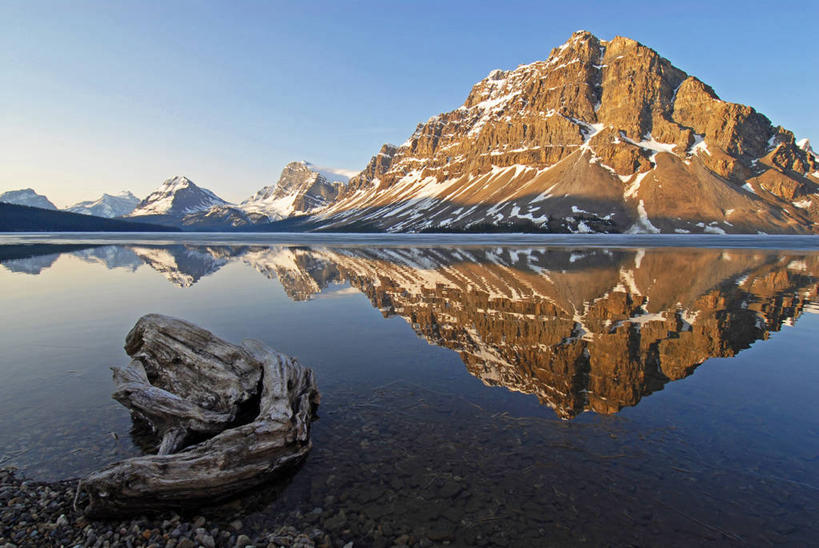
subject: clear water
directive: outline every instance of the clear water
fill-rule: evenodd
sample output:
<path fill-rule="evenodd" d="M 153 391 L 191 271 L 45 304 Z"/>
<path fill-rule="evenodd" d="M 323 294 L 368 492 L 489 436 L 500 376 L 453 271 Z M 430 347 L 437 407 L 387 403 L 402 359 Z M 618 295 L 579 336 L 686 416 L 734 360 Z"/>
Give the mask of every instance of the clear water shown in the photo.
<path fill-rule="evenodd" d="M 142 313 L 155 312 L 185 318 L 234 343 L 251 336 L 296 357 L 316 371 L 323 402 L 313 429 L 314 450 L 294 478 L 233 508 L 248 523 L 277 519 L 294 510 L 326 530 L 364 545 L 383 543 L 403 533 L 464 545 L 620 544 L 809 544 L 819 537 L 819 414 L 814 400 L 819 388 L 819 307 L 814 303 L 819 285 L 819 255 L 812 240 L 721 240 L 670 239 L 637 242 L 630 240 L 558 240 L 498 238 L 282 238 L 274 245 L 261 238 L 186 236 L 187 240 L 140 239 L 4 237 L 0 248 L 0 464 L 16 466 L 35 479 L 75 478 L 112 461 L 139 454 L 127 411 L 111 399 L 110 365 L 125 365 L 124 336 Z"/>

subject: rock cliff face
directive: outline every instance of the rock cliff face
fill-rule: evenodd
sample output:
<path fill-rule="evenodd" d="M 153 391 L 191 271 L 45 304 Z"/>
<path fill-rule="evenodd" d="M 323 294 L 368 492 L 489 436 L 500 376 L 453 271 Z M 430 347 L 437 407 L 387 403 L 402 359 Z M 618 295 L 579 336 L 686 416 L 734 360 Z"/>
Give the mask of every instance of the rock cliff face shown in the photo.
<path fill-rule="evenodd" d="M 386 145 L 319 216 L 328 228 L 362 227 L 387 231 L 462 230 L 487 225 L 524 227 L 557 232 L 816 232 L 819 228 L 819 162 L 807 142 L 796 143 L 792 133 L 773 124 L 751 107 L 722 101 L 708 85 L 680 70 L 652 49 L 622 36 L 605 42 L 580 30 L 546 59 L 509 71 L 495 70 L 473 87 L 461 108 L 429 118 L 401 147 Z"/>
<path fill-rule="evenodd" d="M 340 188 L 348 181 L 345 176 L 337 175 L 332 179 L 333 174 L 320 171 L 307 161 L 288 163 L 283 170 L 277 183 L 263 188 L 238 206 L 248 214 L 255 214 L 266 217 L 270 221 L 286 218 L 291 216 L 309 214 L 326 206 L 338 196 Z"/>

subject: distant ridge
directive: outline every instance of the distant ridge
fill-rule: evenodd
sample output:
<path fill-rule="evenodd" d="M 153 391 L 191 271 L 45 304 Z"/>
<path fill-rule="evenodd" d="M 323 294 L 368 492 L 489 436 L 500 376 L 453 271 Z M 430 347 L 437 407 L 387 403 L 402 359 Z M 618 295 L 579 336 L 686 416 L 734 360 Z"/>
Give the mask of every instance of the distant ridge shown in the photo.
<path fill-rule="evenodd" d="M 108 218 L 114 218 L 124 216 L 130 214 L 141 201 L 129 191 L 123 191 L 113 195 L 105 193 L 98 199 L 80 202 L 64 209 L 65 211 Z"/>
<path fill-rule="evenodd" d="M 4 203 L 0 203 L 0 232 L 150 232 L 177 232 L 178 228 L 147 223 L 116 219 L 110 219 L 75 213 Z"/>
<path fill-rule="evenodd" d="M 0 194 L 0 203 L 7 203 L 35 207 L 52 210 L 58 209 L 46 196 L 38 194 L 31 188 L 7 191 Z"/>

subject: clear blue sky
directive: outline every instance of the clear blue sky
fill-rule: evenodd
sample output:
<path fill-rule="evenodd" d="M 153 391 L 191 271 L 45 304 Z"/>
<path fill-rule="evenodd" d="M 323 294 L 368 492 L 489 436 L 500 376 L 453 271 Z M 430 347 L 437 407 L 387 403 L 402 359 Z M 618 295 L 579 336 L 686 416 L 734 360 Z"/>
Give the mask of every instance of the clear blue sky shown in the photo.
<path fill-rule="evenodd" d="M 656 49 L 677 66 L 709 83 L 723 99 L 749 104 L 799 136 L 819 140 L 817 27 L 819 2 L 686 1 L 682 2 L 438 2 L 108 1 L 69 1 L 0 0 L 0 191 L 31 186 L 61 205 L 127 188 L 142 197 L 169 176 L 182 174 L 236 202 L 275 180 L 286 162 L 302 159 L 334 167 L 360 170 L 383 142 L 402 143 L 421 120 L 461 105 L 472 84 L 495 68 L 510 68 L 544 58 L 576 30 L 585 28 L 604 40 L 623 34 Z"/>

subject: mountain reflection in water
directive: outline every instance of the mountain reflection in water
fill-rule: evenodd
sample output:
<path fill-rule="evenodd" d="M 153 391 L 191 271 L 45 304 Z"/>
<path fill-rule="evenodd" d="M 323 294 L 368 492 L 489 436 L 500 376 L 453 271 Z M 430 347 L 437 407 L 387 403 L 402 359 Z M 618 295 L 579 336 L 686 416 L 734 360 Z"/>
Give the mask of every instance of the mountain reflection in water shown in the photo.
<path fill-rule="evenodd" d="M 147 245 L 70 247 L 43 245 L 0 247 L 0 261 L 8 270 L 36 275 L 49 268 L 60 252 L 69 252 L 82 260 L 132 271 L 145 264 L 181 288 L 189 287 L 233 261 L 245 263 L 270 279 L 277 278 L 288 296 L 295 301 L 308 300 L 333 284 L 347 284 L 364 294 L 385 317 L 396 315 L 405 319 L 417 334 L 433 344 L 457 351 L 469 372 L 486 384 L 535 395 L 560 417 L 569 420 L 585 410 L 607 415 L 638 403 L 642 397 L 662 388 L 665 383 L 688 376 L 709 357 L 730 357 L 798 318 L 816 296 L 819 256 L 810 253 L 703 249 L 661 249 L 467 248 L 410 248 Z"/>

